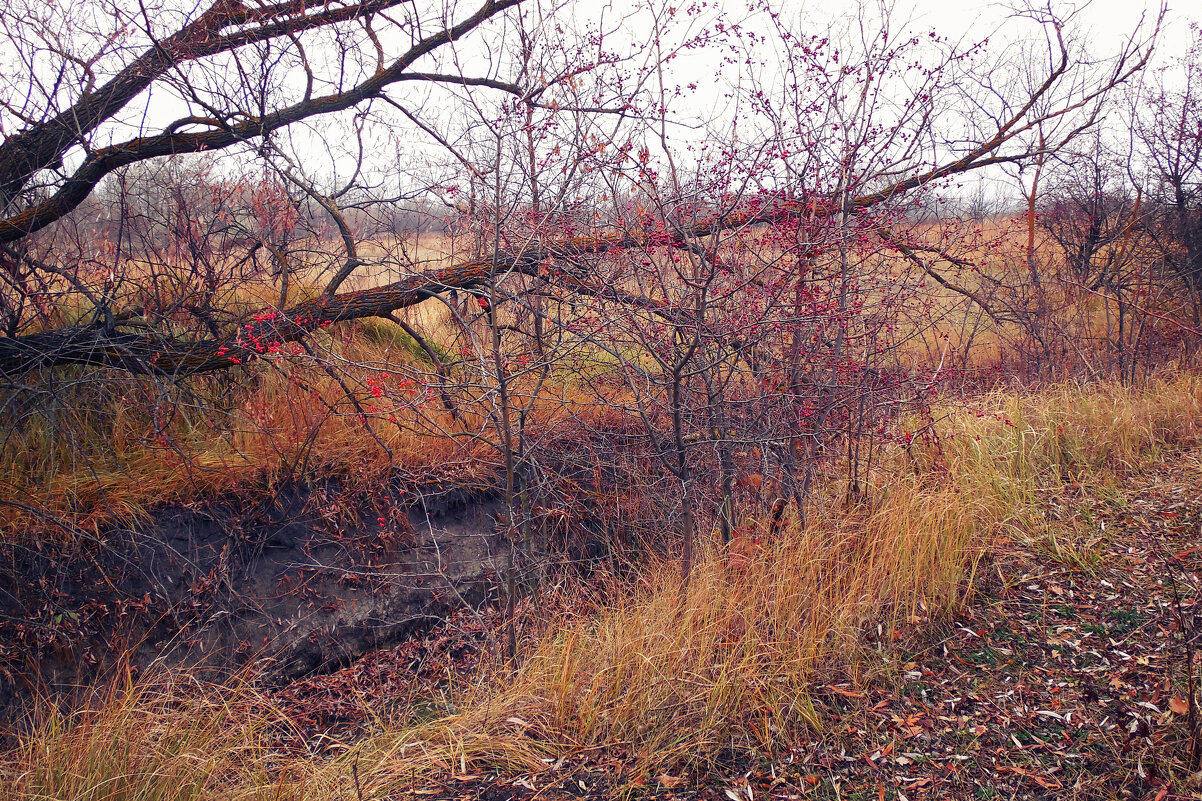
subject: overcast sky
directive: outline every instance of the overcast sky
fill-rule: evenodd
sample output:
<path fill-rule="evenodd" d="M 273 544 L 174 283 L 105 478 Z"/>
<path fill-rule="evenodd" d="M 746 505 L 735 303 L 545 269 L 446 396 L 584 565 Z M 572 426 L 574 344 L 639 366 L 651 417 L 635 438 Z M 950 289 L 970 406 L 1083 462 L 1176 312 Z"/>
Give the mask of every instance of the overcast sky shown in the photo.
<path fill-rule="evenodd" d="M 987 2 L 980 0 L 900 0 L 897 5 L 898 10 L 912 9 L 914 22 L 949 34 L 964 32 L 974 39 L 989 35 L 1005 18 L 1014 3 Z M 1092 0 L 1092 2 L 1056 2 L 1053 7 L 1066 10 L 1075 9 L 1083 25 L 1092 31 L 1092 44 L 1100 51 L 1113 50 L 1134 29 L 1142 16 L 1150 20 L 1155 19 L 1160 3 L 1137 0 Z M 1183 53 L 1189 38 L 1189 23 L 1201 19 L 1194 3 L 1174 0 L 1168 4 L 1168 16 L 1162 35 L 1162 56 Z M 815 7 L 820 4 L 806 3 Z"/>
<path fill-rule="evenodd" d="M 1013 6 L 1025 1 L 993 2 L 986 0 L 882 0 L 893 7 L 891 28 L 895 31 L 906 29 L 916 33 L 931 30 L 965 45 L 990 38 L 995 46 L 1038 29 L 1028 24 L 1005 24 Z M 1077 3 L 1052 0 L 1061 17 L 1076 9 L 1076 28 L 1090 31 L 1086 39 L 1093 55 L 1103 58 L 1118 51 L 1144 15 L 1148 29 L 1160 5 L 1154 0 L 1096 0 Z M 713 80 L 713 52 L 688 53 L 669 67 L 668 82 L 698 83 L 699 89 L 687 98 L 685 113 L 718 116 L 724 103 L 722 82 Z M 647 7 L 653 0 L 576 0 L 574 11 L 577 20 L 585 24 L 605 19 L 608 24 L 638 8 L 644 11 L 630 16 L 630 26 L 615 33 L 616 38 L 628 37 L 628 43 L 646 44 L 649 33 Z M 855 13 L 857 0 L 769 0 L 784 15 L 801 17 L 801 29 L 824 35 L 824 20 Z M 1163 64 L 1184 52 L 1190 40 L 1190 23 L 1202 18 L 1192 3 L 1174 0 L 1162 31 L 1157 60 Z M 162 89 L 134 110 L 127 129 L 112 126 L 123 138 L 182 114 L 182 102 Z M 737 19 L 753 0 L 709 0 L 708 6 L 723 8 L 728 18 Z M 486 47 L 468 41 L 460 53 L 470 65 L 474 57 L 488 63 L 497 56 Z M 310 147 L 314 171 L 321 172 L 326 161 L 337 161 L 337 155 L 326 155 L 321 147 Z M 426 90 L 418 85 L 394 90 L 403 99 Z M 331 144 L 328 128 L 314 135 L 323 146 Z M 389 163 L 398 161 L 395 150 L 385 149 L 380 151 Z M 874 10 L 879 0 L 860 0 L 860 6 Z M 689 141 L 688 129 L 677 129 L 676 136 L 680 141 Z M 178 0 L 185 8 L 208 0 Z M 463 8 L 478 6 L 478 0 L 462 0 Z M 414 106 L 433 113 L 437 105 Z M 704 0 L 679 0 L 680 7 Z M 113 0 L 119 5 L 127 3 L 134 7 L 135 0 Z M 6 56 L 0 51 L 0 65 L 5 64 Z M 672 4 L 672 0 L 654 0 L 655 3 Z M 704 135 L 699 127 L 693 137 Z M 1 8 L 10 0 L 0 0 Z M 1042 0 L 1024 0 L 1032 4 Z"/>

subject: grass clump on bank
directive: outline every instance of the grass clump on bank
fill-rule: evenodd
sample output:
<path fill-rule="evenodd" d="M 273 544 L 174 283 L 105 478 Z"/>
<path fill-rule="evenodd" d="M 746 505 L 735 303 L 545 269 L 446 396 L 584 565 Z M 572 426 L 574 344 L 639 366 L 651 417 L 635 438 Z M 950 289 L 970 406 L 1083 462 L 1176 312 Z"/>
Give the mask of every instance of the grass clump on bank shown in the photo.
<path fill-rule="evenodd" d="M 267 787 L 287 785 L 286 772 L 278 773 L 267 744 L 280 719 L 270 713 L 256 712 L 247 701 L 250 690 L 185 681 L 173 688 L 118 681 L 93 707 L 67 714 L 48 704 L 34 735 L 23 740 L 0 769 L 0 799 L 96 801 L 201 801 L 207 799 L 268 798 Z"/>

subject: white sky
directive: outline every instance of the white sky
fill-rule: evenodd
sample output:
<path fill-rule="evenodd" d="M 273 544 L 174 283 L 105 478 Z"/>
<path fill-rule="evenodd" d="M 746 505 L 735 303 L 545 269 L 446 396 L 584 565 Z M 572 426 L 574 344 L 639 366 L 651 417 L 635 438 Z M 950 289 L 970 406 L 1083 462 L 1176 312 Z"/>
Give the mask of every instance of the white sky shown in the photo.
<path fill-rule="evenodd" d="M 912 18 L 916 24 L 932 28 L 950 36 L 963 32 L 974 39 L 990 35 L 1009 12 L 1012 3 L 987 2 L 982 0 L 899 0 L 897 10 L 913 9 Z M 1062 12 L 1075 11 L 1083 27 L 1091 31 L 1091 45 L 1099 54 L 1114 50 L 1135 27 L 1143 16 L 1149 21 L 1155 19 L 1160 3 L 1143 0 L 1092 0 L 1092 2 L 1055 2 L 1054 7 Z M 1202 20 L 1198 7 L 1192 3 L 1174 0 L 1168 4 L 1168 12 L 1161 36 L 1160 56 L 1171 56 L 1183 52 L 1189 40 L 1189 23 Z"/>
<path fill-rule="evenodd" d="M 892 27 L 920 31 L 933 30 L 945 37 L 966 44 L 991 37 L 995 45 L 1024 31 L 1031 31 L 1031 26 L 1004 24 L 1011 8 L 1024 0 L 1002 3 L 985 0 L 893 0 Z M 1076 8 L 1079 25 L 1090 32 L 1087 40 L 1093 55 L 1103 58 L 1116 52 L 1144 15 L 1150 23 L 1159 8 L 1158 0 L 1093 0 L 1089 2 L 1051 1 L 1061 16 Z M 1202 20 L 1202 11 L 1182 0 L 1173 0 L 1162 32 L 1156 60 L 1162 64 L 1183 53 L 1190 40 L 1190 22 Z M 809 31 L 822 30 L 824 20 L 853 13 L 857 5 L 856 0 L 769 0 L 784 16 L 800 15 Z M 574 11 L 577 21 L 612 19 L 623 9 L 644 8 L 650 3 L 672 4 L 674 0 L 576 0 Z M 697 77 L 713 74 L 708 64 L 693 62 L 687 55 L 668 69 L 676 72 L 667 81 L 685 83 Z M 691 101 L 697 114 L 712 113 L 722 104 L 717 95 L 721 90 L 711 81 L 702 81 L 701 91 Z M 725 9 L 730 17 L 737 18 L 752 0 L 710 0 L 709 5 Z M 176 111 L 170 96 L 158 93 L 150 117 L 166 116 Z M 634 38 L 646 34 L 646 28 L 637 28 L 626 33 Z M 478 0 L 463 0 L 463 8 L 479 6 Z M 877 0 L 861 0 L 866 7 L 875 7 Z M 696 0 L 675 0 L 683 8 Z M 136 0 L 115 0 L 132 5 Z M 713 55 L 698 55 L 709 60 Z M 139 115 L 137 123 L 146 122 Z"/>
<path fill-rule="evenodd" d="M 1092 55 L 1103 58 L 1120 50 L 1140 23 L 1150 30 L 1161 8 L 1161 0 L 1091 0 L 1084 2 L 1059 2 L 1053 0 L 1054 7 L 1062 15 L 1071 11 L 1082 31 L 1088 34 L 1087 43 Z M 915 26 L 932 28 L 949 37 L 964 36 L 965 41 L 977 40 L 994 34 L 1003 23 L 1014 4 L 988 0 L 898 0 L 897 12 L 912 10 L 911 18 Z M 1191 26 L 1202 23 L 1202 5 L 1176 0 L 1167 0 L 1164 19 L 1148 74 L 1184 54 L 1192 41 Z M 966 192 L 972 192 L 974 183 L 991 195 L 1015 198 L 1017 190 L 1014 180 L 995 171 L 988 171 L 965 178 Z"/>
<path fill-rule="evenodd" d="M 1106 60 L 1120 52 L 1143 22 L 1140 40 L 1150 36 L 1162 6 L 1160 0 L 1098 0 L 1075 2 L 1066 0 L 861 0 L 862 6 L 872 10 L 879 3 L 889 9 L 890 29 L 896 34 L 905 29 L 916 34 L 931 31 L 963 47 L 989 39 L 988 52 L 997 53 L 1021 37 L 1039 33 L 1036 25 L 1013 19 L 1016 7 L 1049 4 L 1077 41 L 1084 45 L 1092 58 Z M 1151 66 L 1141 78 L 1184 54 L 1192 41 L 1191 24 L 1202 22 L 1202 4 L 1168 0 Z M 804 31 L 820 32 L 825 21 L 856 13 L 856 1 L 836 2 L 829 0 L 768 0 L 784 17 L 797 16 Z M 986 194 L 996 197 L 1014 197 L 1018 187 L 1013 178 L 993 169 L 963 177 L 964 193 L 973 194 L 979 182 Z M 721 0 L 716 4 L 729 13 L 744 6 L 748 0 Z M 610 0 L 616 4 L 638 5 L 641 0 Z M 586 14 L 587 2 L 581 10 Z"/>

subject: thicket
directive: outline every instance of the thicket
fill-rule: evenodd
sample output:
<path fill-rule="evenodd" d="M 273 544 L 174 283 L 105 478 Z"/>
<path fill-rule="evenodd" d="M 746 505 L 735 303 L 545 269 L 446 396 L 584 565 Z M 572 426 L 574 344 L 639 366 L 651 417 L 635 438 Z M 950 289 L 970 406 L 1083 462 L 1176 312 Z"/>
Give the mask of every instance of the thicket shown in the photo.
<path fill-rule="evenodd" d="M 451 716 L 393 727 L 340 759 L 279 764 L 255 738 L 268 719 L 239 719 L 239 701 L 127 689 L 78 719 L 50 716 L 14 761 L 16 797 L 77 795 L 129 782 L 109 797 L 331 794 L 347 775 L 380 792 L 420 766 L 533 765 L 562 747 L 623 746 L 645 771 L 709 761 L 722 751 L 770 748 L 782 733 L 821 725 L 806 701 L 816 671 L 869 671 L 882 633 L 939 619 L 970 594 L 975 568 L 1004 528 L 1044 542 L 1026 500 L 1039 481 L 1097 479 L 1161 446 L 1194 444 L 1198 385 L 1192 377 L 1202 319 L 1202 131 L 1197 84 L 1201 42 L 1150 72 L 1157 20 L 1107 59 L 1091 58 L 1067 21 L 1035 7 L 1015 17 L 1019 56 L 915 33 L 866 8 L 821 30 L 798 26 L 765 6 L 754 31 L 698 9 L 639 8 L 650 37 L 572 23 L 540 3 L 502 2 L 443 14 L 385 1 L 261 6 L 222 2 L 177 16 L 111 7 L 114 29 L 64 9 L 2 11 L 18 62 L 53 56 L 79 90 L 32 68 L 6 87 L 0 119 L 18 132 L 0 141 L 0 534 L 5 546 L 77 554 L 168 503 L 269 497 L 286 486 L 332 478 L 369 496 L 385 487 L 457 483 L 489 488 L 506 506 L 496 525 L 512 552 L 502 594 L 508 624 L 495 649 L 511 667 L 466 690 Z M 565 547 L 573 537 L 605 541 L 608 601 L 520 631 L 515 605 L 549 575 L 527 556 Z M 664 74 L 669 64 L 703 53 L 722 66 L 751 65 L 751 77 L 718 76 L 730 109 L 706 119 L 703 140 L 668 133 L 690 122 L 705 88 Z M 954 212 L 957 179 L 978 170 L 1010 171 L 1025 202 L 1016 212 L 976 218 Z M 119 121 L 153 88 L 188 106 L 174 121 L 142 115 L 143 133 L 127 139 Z M 47 32 L 69 21 L 72 47 L 49 46 Z M 453 46 L 471 41 L 495 60 L 461 59 Z M 1087 546 L 1045 541 L 1062 559 Z M 21 111 L 20 93 L 45 100 L 35 114 Z M 1117 142 L 1109 117 L 1121 117 L 1132 139 Z M 400 127 L 429 141 L 406 150 Z M 126 748 L 105 747 L 133 726 Z"/>

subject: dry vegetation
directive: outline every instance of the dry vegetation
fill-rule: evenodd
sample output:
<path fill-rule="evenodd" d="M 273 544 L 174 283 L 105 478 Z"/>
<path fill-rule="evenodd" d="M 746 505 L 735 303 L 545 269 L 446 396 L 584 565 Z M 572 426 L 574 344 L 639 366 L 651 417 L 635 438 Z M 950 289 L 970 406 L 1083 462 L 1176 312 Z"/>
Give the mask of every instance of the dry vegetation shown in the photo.
<path fill-rule="evenodd" d="M 432 301 L 410 310 L 406 316 L 456 370 L 459 391 L 452 397 L 435 389 L 441 380 L 428 354 L 398 326 L 384 319 L 356 322 L 315 338 L 294 358 L 265 361 L 231 379 L 224 375 L 169 389 L 112 376 L 80 381 L 66 375 L 43 389 L 56 411 L 46 415 L 31 396 L 24 424 L 9 431 L 0 450 L 0 486 L 15 503 L 0 502 L 0 541 L 58 540 L 81 532 L 98 537 L 105 529 L 143 522 L 153 509 L 178 501 L 258 492 L 312 475 L 366 486 L 396 475 L 412 484 L 453 478 L 466 484 L 487 482 L 499 463 L 494 426 L 474 402 L 488 389 L 473 386 L 472 363 L 447 355 L 460 334 L 444 308 Z M 532 380 L 514 382 L 513 392 L 531 401 L 531 424 L 546 432 L 558 421 L 597 415 L 588 396 L 561 382 L 543 386 Z M 268 288 L 240 287 L 230 305 L 254 303 Z"/>
<path fill-rule="evenodd" d="M 934 636 L 973 598 L 980 568 L 1018 545 L 1085 572 L 1098 563 L 1102 538 L 1079 518 L 1049 518 L 1043 498 L 1048 488 L 1070 486 L 1086 494 L 1120 493 L 1124 479 L 1200 443 L 1202 383 L 1192 372 L 1166 369 L 1143 382 L 1055 383 L 1033 391 L 978 389 L 1022 355 L 1023 333 L 984 317 L 958 293 L 940 287 L 922 304 L 925 314 L 894 329 L 894 356 L 902 363 L 956 362 L 966 381 L 920 415 L 893 420 L 855 498 L 847 496 L 840 459 L 831 460 L 808 503 L 804 527 L 793 517 L 775 540 L 754 520 L 729 547 L 709 539 L 683 587 L 675 558 L 653 557 L 625 576 L 596 576 L 546 615 L 527 615 L 516 667 L 494 652 L 449 686 L 433 714 L 429 702 L 375 719 L 367 735 L 331 748 L 312 742 L 308 754 L 280 746 L 280 733 L 293 727 L 287 712 L 249 680 L 213 685 L 178 675 L 115 684 L 87 708 L 61 711 L 47 698 L 4 761 L 4 799 L 380 798 L 455 776 L 534 776 L 554 765 L 604 753 L 620 773 L 609 790 L 631 792 L 655 778 L 669 790 L 680 775 L 703 778 L 734 759 L 780 753 L 837 725 L 815 689 L 838 683 L 851 691 L 896 679 L 903 651 Z M 419 345 L 389 322 L 367 321 L 332 331 L 313 343 L 339 372 L 302 359 L 261 364 L 246 387 L 207 378 L 168 402 L 171 410 L 158 423 L 141 382 L 107 383 L 108 397 L 69 404 L 92 415 L 72 421 L 70 442 L 30 426 L 6 444 L 3 482 L 30 502 L 4 509 L 7 538 L 68 537 L 135 522 L 157 505 L 194 498 L 261 492 L 304 475 L 334 476 L 365 487 L 389 479 L 491 482 L 500 461 L 495 430 L 468 393 L 457 397 L 453 414 L 427 386 L 424 402 L 372 391 L 381 374 L 429 380 L 435 369 Z M 602 404 L 576 383 L 590 373 L 579 359 L 549 382 L 512 384 L 544 433 L 565 421 L 600 420 L 632 397 L 619 391 Z M 1056 302 L 1077 351 L 1063 359 L 1105 359 L 1110 340 L 1089 334 L 1110 315 L 1106 298 L 1069 289 Z M 419 307 L 424 330 L 444 353 L 458 340 L 449 319 Z M 1021 255 L 1001 230 L 986 253 L 996 280 Z M 199 410 L 217 406 L 222 416 L 209 420 Z"/>
<path fill-rule="evenodd" d="M 858 688 L 896 673 L 897 642 L 926 638 L 971 598 L 980 560 L 1004 551 L 1012 539 L 1030 541 L 1060 559 L 1087 566 L 1099 543 L 1094 533 L 1045 517 L 1041 493 L 1070 483 L 1085 493 L 1119 492 L 1125 480 L 1200 443 L 1202 380 L 1178 373 L 1140 385 L 1058 385 L 1027 396 L 997 392 L 950 411 L 933 436 L 893 450 L 874 474 L 872 500 L 849 510 L 841 498 L 815 499 L 810 525 L 738 554 L 708 549 L 683 592 L 673 564 L 643 566 L 636 581 L 604 584 L 531 632 L 517 669 L 495 664 L 455 688 L 444 707 L 455 711 L 418 721 L 378 720 L 376 732 L 336 755 L 300 757 L 272 750 L 270 733 L 288 719 L 246 686 L 117 686 L 94 712 L 48 713 L 6 761 L 5 799 L 341 798 L 356 792 L 369 799 L 420 787 L 433 777 L 496 771 L 526 775 L 600 749 L 626 763 L 626 782 L 707 769 L 732 754 L 771 754 L 819 733 L 830 723 L 813 702 L 813 688 L 844 680 Z"/>
<path fill-rule="evenodd" d="M 446 380 L 417 342 L 388 320 L 372 319 L 352 323 L 314 338 L 300 358 L 262 362 L 231 381 L 229 376 L 195 379 L 184 388 L 151 387 L 138 380 L 109 377 L 79 381 L 66 374 L 43 389 L 57 411 L 45 415 L 32 395 L 27 422 L 5 437 L 0 464 L 0 485 L 15 503 L 0 503 L 0 540 L 59 539 L 73 531 L 98 536 L 105 527 L 133 525 L 155 508 L 176 501 L 272 487 L 302 475 L 320 475 L 368 485 L 398 471 L 415 481 L 452 477 L 481 482 L 501 463 L 495 426 L 476 404 L 493 389 L 479 380 L 488 354 L 460 350 L 473 342 L 442 303 L 427 300 L 402 316 L 425 336 L 455 375 Z M 951 384 L 987 388 L 1012 375 L 1032 386 L 1059 373 L 1098 378 L 1116 371 L 1116 298 L 1062 281 L 1049 282 L 1037 314 L 1042 333 L 1057 342 L 1052 364 L 1032 367 L 1033 338 L 1014 308 L 999 308 L 993 317 L 955 290 L 927 279 L 917 301 L 907 301 L 879 347 L 891 364 L 920 373 L 938 364 L 934 375 Z M 933 244 L 955 240 L 955 253 L 975 266 L 952 277 L 956 285 L 1005 296 L 1001 289 L 1021 286 L 1025 276 L 1025 219 L 921 226 L 915 237 Z M 535 427 L 546 433 L 560 423 L 605 417 L 607 406 L 636 402 L 620 388 L 599 399 L 597 387 L 585 387 L 591 372 L 614 366 L 614 357 L 601 350 L 579 346 L 554 370 L 549 383 L 530 375 L 512 391 L 532 404 Z M 1144 375 L 1165 360 L 1191 361 L 1187 296 L 1163 294 L 1146 300 L 1157 311 L 1141 316 L 1148 345 L 1131 359 Z M 449 237 L 421 233 L 412 242 L 395 238 L 363 245 L 364 253 L 412 251 L 441 263 L 456 249 Z M 864 294 L 862 304 L 876 304 L 925 277 L 895 254 L 876 267 L 892 277 Z M 259 307 L 274 292 L 271 284 L 246 282 L 232 288 L 223 305 L 232 314 Z M 63 292 L 61 323 L 86 316 L 88 305 L 79 295 Z M 367 268 L 352 277 L 356 285 L 371 286 L 396 277 Z M 453 383 L 453 413 L 433 387 Z M 307 246 L 328 261 L 334 245 L 328 241 Z M 373 396 L 381 374 L 392 378 L 384 399 Z M 313 296 L 317 283 L 299 283 L 297 296 Z"/>
<path fill-rule="evenodd" d="M 1201 35 L 1151 72 L 1164 9 L 1106 54 L 1091 53 L 1079 13 L 1023 4 L 990 45 L 916 30 L 870 2 L 814 26 L 765 1 L 735 25 L 720 1 L 681 8 L 646 2 L 596 24 L 561 2 L 360 0 L 11 2 L 0 6 L 0 550 L 0 707 L 25 714 L 1 735 L 0 801 L 451 798 L 690 797 L 721 801 L 957 797 L 1169 798 L 1202 788 L 1201 545 L 1202 380 L 1195 364 L 1202 330 Z M 966 178 L 1010 173 L 1023 200 L 1017 210 L 957 196 Z M 224 682 L 168 660 L 249 660 L 267 655 Z M 713 64 L 713 82 L 672 70 L 700 55 Z M 445 562 L 441 534 L 473 545 Z M 137 641 L 107 662 L 98 647 Z M 67 699 L 71 669 L 85 686 Z"/>

